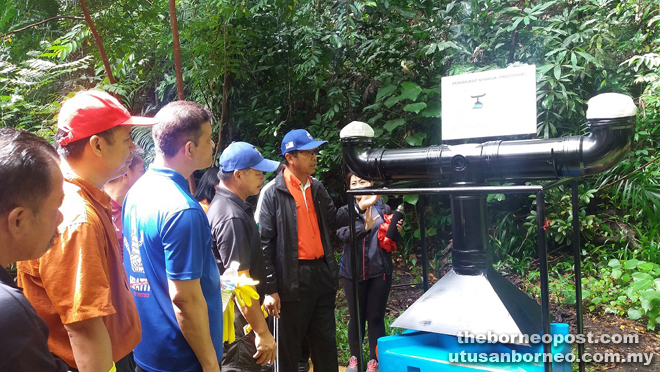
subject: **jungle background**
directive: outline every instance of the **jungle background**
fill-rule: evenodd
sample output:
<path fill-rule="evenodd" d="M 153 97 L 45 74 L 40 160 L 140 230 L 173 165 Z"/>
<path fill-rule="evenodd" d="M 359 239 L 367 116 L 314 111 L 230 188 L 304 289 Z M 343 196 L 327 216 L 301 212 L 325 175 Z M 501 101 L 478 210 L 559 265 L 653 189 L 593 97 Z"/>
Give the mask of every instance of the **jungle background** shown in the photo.
<path fill-rule="evenodd" d="M 617 92 L 631 95 L 639 109 L 632 151 L 619 165 L 605 174 L 581 180 L 579 188 L 584 308 L 593 319 L 611 319 L 614 326 L 634 329 L 651 340 L 637 348 L 659 353 L 660 337 L 660 166 L 657 150 L 660 132 L 660 3 L 656 0 L 513 1 L 383 0 L 178 0 L 176 4 L 185 99 L 196 101 L 211 109 L 218 150 L 237 139 L 257 145 L 266 157 L 277 158 L 282 136 L 292 128 L 306 128 L 314 137 L 330 141 L 320 152 L 316 176 L 325 183 L 338 205 L 346 204 L 338 130 L 355 119 L 369 123 L 374 129 L 376 146 L 392 148 L 441 144 L 441 77 L 523 64 L 537 65 L 538 138 L 549 138 L 586 133 L 586 100 L 602 92 Z M 97 87 L 115 94 L 134 114 L 153 115 L 165 104 L 177 99 L 173 38 L 168 1 L 160 0 L 31 0 L 0 0 L 0 118 L 2 125 L 22 128 L 52 140 L 61 101 L 81 90 Z M 535 200 L 527 196 L 489 195 L 490 236 L 496 268 L 534 297 L 538 298 L 538 262 L 536 250 Z M 559 187 L 546 194 L 547 233 L 550 253 L 550 285 L 554 311 L 574 312 L 576 306 L 572 255 L 570 187 Z M 392 206 L 405 201 L 406 223 L 396 256 L 395 286 L 388 310 L 392 320 L 420 295 L 421 280 L 417 196 L 388 200 Z M 450 264 L 446 249 L 451 239 L 449 206 L 447 197 L 428 197 L 426 204 L 428 257 L 432 282 L 446 272 Z M 341 361 L 347 361 L 345 304 L 340 300 L 337 314 Z M 135 130 L 135 141 L 154 156 L 149 132 Z M 84 17 L 83 4 L 99 34 L 97 41 Z M 590 369 L 624 368 L 620 366 L 590 365 Z M 100 52 L 98 41 L 103 44 L 105 57 Z M 406 295 L 396 295 L 402 286 Z"/>

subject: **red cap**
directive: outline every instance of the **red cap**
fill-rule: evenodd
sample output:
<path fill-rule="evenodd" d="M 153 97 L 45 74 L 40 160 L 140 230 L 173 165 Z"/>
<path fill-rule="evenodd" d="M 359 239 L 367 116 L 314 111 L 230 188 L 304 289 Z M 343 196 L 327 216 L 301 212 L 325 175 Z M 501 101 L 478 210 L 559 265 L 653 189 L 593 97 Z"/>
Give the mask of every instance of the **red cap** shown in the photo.
<path fill-rule="evenodd" d="M 63 137 L 57 142 L 63 146 L 75 141 L 89 137 L 120 125 L 141 126 L 150 126 L 155 124 L 157 119 L 137 116 L 131 116 L 129 112 L 118 100 L 107 93 L 99 90 L 91 90 L 77 93 L 75 96 L 65 101 L 58 116 L 58 130 L 68 132 L 68 136 Z"/>

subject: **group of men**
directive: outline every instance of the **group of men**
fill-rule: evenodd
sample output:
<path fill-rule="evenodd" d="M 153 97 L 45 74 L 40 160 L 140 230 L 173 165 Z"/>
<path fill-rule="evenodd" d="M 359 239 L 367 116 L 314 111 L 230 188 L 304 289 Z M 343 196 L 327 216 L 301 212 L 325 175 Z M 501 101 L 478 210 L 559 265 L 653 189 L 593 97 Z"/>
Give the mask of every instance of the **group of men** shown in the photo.
<path fill-rule="evenodd" d="M 280 163 L 265 159 L 254 146 L 240 141 L 227 146 L 220 158 L 219 185 L 207 215 L 189 191 L 187 179 L 197 170 L 207 168 L 213 163 L 213 143 L 210 111 L 195 102 L 177 101 L 164 106 L 154 118 L 134 117 L 113 97 L 101 91 L 84 91 L 65 101 L 58 116 L 57 153 L 45 140 L 16 129 L 0 129 L 0 325 L 0 335 L 20 334 L 10 340 L 0 336 L 0 370 L 7 371 L 202 371 L 259 371 L 262 365 L 278 363 L 280 372 L 298 371 L 303 340 L 308 340 L 315 371 L 338 371 L 334 313 L 336 286 L 336 266 L 329 233 L 349 218 L 338 210 L 322 184 L 312 177 L 317 165 L 317 150 L 326 141 L 316 141 L 306 130 L 293 130 L 284 137 L 281 146 L 285 169 L 262 190 L 265 172 L 275 171 Z M 259 281 L 255 288 L 267 313 L 277 319 L 277 346 L 258 302 L 236 304 L 236 341 L 223 347 L 222 310 L 220 276 L 234 261 L 239 263 L 238 273 Z M 151 125 L 157 156 L 146 174 L 130 136 L 132 126 Z M 17 288 L 3 267 L 17 261 Z M 255 217 L 246 199 L 261 192 Z"/>

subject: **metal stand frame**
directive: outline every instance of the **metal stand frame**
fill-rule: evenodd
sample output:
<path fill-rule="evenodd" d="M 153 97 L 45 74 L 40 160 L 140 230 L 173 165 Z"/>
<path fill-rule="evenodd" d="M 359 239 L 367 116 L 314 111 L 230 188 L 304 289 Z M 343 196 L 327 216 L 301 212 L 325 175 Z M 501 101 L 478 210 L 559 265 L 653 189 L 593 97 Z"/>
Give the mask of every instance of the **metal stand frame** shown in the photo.
<path fill-rule="evenodd" d="M 538 232 L 537 237 L 537 246 L 540 265 L 540 280 L 543 334 L 550 334 L 549 282 L 548 274 L 547 242 L 544 228 L 545 220 L 544 195 L 545 190 L 570 182 L 572 187 L 573 239 L 577 318 L 577 334 L 583 334 L 582 298 L 581 291 L 581 267 L 579 229 L 578 179 L 565 179 L 539 185 L 493 186 L 406 187 L 407 183 L 400 183 L 390 184 L 385 187 L 374 187 L 359 189 L 347 190 L 349 209 L 350 227 L 352 246 L 356 248 L 355 228 L 356 208 L 354 195 L 400 195 L 415 194 L 421 196 L 418 200 L 418 214 L 420 226 L 420 236 L 422 252 L 422 262 L 424 291 L 428 290 L 428 271 L 426 237 L 425 200 L 424 195 L 448 195 L 452 194 L 471 195 L 478 195 L 499 193 L 510 194 L 535 194 L 537 203 L 536 207 Z M 356 249 L 352 249 L 352 272 L 354 291 L 354 301 L 356 305 L 356 322 L 360 324 L 359 298 L 358 287 L 359 282 L 357 262 L 359 258 Z M 578 344 L 579 371 L 584 372 L 585 367 L 582 358 L 584 351 L 584 344 Z M 358 360 L 358 371 L 362 372 L 362 353 L 356 356 Z M 544 343 L 544 353 L 551 354 L 551 343 Z M 552 372 L 552 363 L 544 363 L 545 372 Z M 358 340 L 362 340 L 363 336 L 360 327 L 358 327 Z"/>

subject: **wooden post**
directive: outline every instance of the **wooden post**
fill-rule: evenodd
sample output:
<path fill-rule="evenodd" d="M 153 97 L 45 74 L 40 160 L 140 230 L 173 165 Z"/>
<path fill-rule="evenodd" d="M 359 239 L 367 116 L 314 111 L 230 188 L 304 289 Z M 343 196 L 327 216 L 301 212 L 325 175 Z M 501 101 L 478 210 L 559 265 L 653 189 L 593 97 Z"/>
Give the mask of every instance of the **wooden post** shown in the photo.
<path fill-rule="evenodd" d="M 178 100 L 185 100 L 182 72 L 182 67 L 179 38 L 177 17 L 175 0 L 169 0 L 170 20 L 172 29 L 173 45 L 175 69 L 177 92 Z M 193 195 L 196 191 L 196 186 L 194 177 L 192 174 L 188 180 L 188 182 L 190 191 Z"/>
<path fill-rule="evenodd" d="M 96 43 L 99 50 L 102 61 L 110 84 L 114 84 L 115 82 L 109 62 L 104 48 L 100 37 L 96 29 L 86 6 L 84 0 L 80 0 L 80 4 L 84 14 L 85 19 L 91 31 Z"/>

